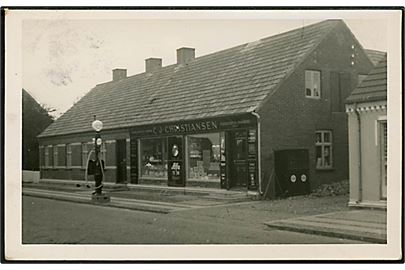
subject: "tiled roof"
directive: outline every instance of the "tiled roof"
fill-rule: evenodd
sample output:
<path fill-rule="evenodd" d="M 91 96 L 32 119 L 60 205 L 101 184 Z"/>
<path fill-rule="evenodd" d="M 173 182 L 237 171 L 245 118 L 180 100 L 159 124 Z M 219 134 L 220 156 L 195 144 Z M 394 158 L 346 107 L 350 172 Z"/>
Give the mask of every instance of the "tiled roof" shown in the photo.
<path fill-rule="evenodd" d="M 103 129 L 111 129 L 174 121 L 247 113 L 254 111 L 265 98 L 273 93 L 282 80 L 288 76 L 324 38 L 333 29 L 339 24 L 345 24 L 339 20 L 328 20 L 301 28 L 197 58 L 187 65 L 180 65 L 176 64 L 164 67 L 153 73 L 141 73 L 121 80 L 99 84 L 42 133 L 40 137 L 90 131 L 94 113 L 103 123 Z"/>
<path fill-rule="evenodd" d="M 371 70 L 369 74 L 351 94 L 347 99 L 347 103 L 362 102 L 382 100 L 387 100 L 387 55 L 385 54 L 382 60 L 377 64 L 375 68 Z"/>
<path fill-rule="evenodd" d="M 380 51 L 368 49 L 366 49 L 364 50 L 366 54 L 369 58 L 375 67 L 385 56 L 386 54 L 387 53 Z"/>

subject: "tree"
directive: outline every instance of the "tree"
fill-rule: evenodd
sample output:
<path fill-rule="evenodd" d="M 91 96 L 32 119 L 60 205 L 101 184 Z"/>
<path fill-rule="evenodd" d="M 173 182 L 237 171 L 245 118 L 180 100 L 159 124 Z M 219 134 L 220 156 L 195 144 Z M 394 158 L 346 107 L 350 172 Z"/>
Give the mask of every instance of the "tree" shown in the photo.
<path fill-rule="evenodd" d="M 23 135 L 22 142 L 23 142 L 22 153 L 23 160 L 22 164 L 23 170 L 39 170 L 39 145 L 37 137 L 41 132 L 53 122 L 53 118 L 49 114 L 53 109 L 43 107 L 38 103 L 35 100 L 26 90 L 22 89 L 22 134 Z"/>

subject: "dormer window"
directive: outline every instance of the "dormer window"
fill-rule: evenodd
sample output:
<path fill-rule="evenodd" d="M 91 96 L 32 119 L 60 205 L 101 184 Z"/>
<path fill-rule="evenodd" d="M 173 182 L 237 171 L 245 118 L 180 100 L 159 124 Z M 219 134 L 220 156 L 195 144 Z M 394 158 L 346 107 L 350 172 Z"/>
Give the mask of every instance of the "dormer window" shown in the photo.
<path fill-rule="evenodd" d="M 310 70 L 305 70 L 305 93 L 306 97 L 311 98 L 320 99 L 321 95 L 321 82 L 320 78 L 321 73 L 320 71 Z"/>

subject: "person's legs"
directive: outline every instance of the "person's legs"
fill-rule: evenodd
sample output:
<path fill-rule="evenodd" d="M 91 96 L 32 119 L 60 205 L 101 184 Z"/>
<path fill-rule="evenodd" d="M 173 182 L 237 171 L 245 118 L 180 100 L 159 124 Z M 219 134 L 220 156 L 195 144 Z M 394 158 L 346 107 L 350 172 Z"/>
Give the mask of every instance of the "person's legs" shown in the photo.
<path fill-rule="evenodd" d="M 102 194 L 102 175 L 96 175 L 94 176 L 95 180 L 95 193 L 98 194 Z"/>

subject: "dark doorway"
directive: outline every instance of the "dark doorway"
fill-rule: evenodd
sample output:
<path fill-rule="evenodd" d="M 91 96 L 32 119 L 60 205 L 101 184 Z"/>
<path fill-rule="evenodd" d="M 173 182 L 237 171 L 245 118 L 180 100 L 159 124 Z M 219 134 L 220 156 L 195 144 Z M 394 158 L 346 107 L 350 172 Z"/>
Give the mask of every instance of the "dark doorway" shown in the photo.
<path fill-rule="evenodd" d="M 230 183 L 230 188 L 247 188 L 248 176 L 248 166 L 247 159 L 248 155 L 247 148 L 247 130 L 238 130 L 240 131 L 229 132 L 229 144 L 228 151 L 230 155 L 229 159 Z"/>
<path fill-rule="evenodd" d="M 126 154 L 126 142 L 125 138 L 120 140 L 116 140 L 116 164 L 117 170 L 116 179 L 116 183 L 124 183 L 126 180 L 127 171 Z"/>
<path fill-rule="evenodd" d="M 287 150 L 275 151 L 275 161 L 276 183 L 276 196 L 287 196 L 304 195 L 310 193 L 309 160 L 308 153 L 308 149 L 294 149 L 292 150 Z"/>
<path fill-rule="evenodd" d="M 180 136 L 176 136 L 174 137 L 169 137 L 168 140 L 168 186 L 172 186 L 183 187 L 185 186 L 185 173 L 183 157 L 183 138 Z"/>

